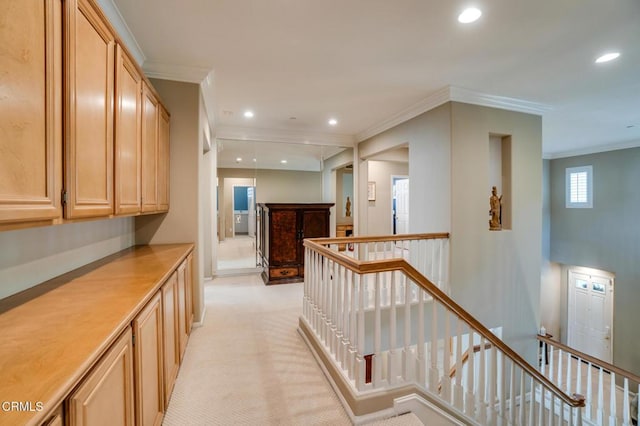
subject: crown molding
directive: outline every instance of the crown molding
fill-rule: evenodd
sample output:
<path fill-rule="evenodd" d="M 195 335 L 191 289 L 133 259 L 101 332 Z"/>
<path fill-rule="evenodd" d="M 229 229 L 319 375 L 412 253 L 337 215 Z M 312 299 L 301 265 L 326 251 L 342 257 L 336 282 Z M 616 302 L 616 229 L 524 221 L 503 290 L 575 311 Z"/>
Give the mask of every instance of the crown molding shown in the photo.
<path fill-rule="evenodd" d="M 146 57 L 118 8 L 113 0 L 96 0 L 111 24 L 117 32 L 119 37 L 126 46 L 129 51 L 139 65 L 144 64 Z"/>
<path fill-rule="evenodd" d="M 355 142 L 354 136 L 350 135 L 308 132 L 282 129 L 270 129 L 227 126 L 217 126 L 216 131 L 216 136 L 218 139 L 237 140 L 244 140 L 299 144 L 322 145 L 345 147 L 353 147 Z"/>
<path fill-rule="evenodd" d="M 579 156 L 619 150 L 640 147 L 640 140 L 634 140 L 625 142 L 603 145 L 599 145 L 577 149 L 543 154 L 543 159 L 551 160 L 555 159 Z"/>
<path fill-rule="evenodd" d="M 543 104 L 507 97 L 493 95 L 453 86 L 447 86 L 438 90 L 419 102 L 393 115 L 387 119 L 361 132 L 356 135 L 356 140 L 360 142 L 383 132 L 426 112 L 431 110 L 447 102 L 452 101 L 460 102 L 527 113 L 541 115 L 551 110 L 551 106 Z"/>
<path fill-rule="evenodd" d="M 426 98 L 415 104 L 395 114 L 379 123 L 368 128 L 356 135 L 356 140 L 360 142 L 372 137 L 394 127 L 415 117 L 423 113 L 433 109 L 451 100 L 450 95 L 449 87 L 445 87 L 430 95 Z"/>
<path fill-rule="evenodd" d="M 508 110 L 538 115 L 541 115 L 554 109 L 550 105 L 528 101 L 520 99 L 494 95 L 484 93 L 458 87 L 454 86 L 448 86 L 449 90 L 450 100 L 453 101 Z"/>
<path fill-rule="evenodd" d="M 143 66 L 143 70 L 148 77 L 169 80 L 193 83 L 197 83 L 199 84 L 208 77 L 211 70 L 207 68 L 155 62 L 146 61 Z"/>

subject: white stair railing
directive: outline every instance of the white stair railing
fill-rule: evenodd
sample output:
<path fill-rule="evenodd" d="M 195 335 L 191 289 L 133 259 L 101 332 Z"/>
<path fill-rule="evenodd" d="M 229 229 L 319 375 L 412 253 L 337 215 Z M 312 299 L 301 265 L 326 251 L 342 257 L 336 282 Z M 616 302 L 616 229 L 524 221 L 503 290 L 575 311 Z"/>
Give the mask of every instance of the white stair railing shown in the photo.
<path fill-rule="evenodd" d="M 632 418 L 638 419 L 640 415 L 639 408 L 634 406 L 635 413 L 631 411 L 631 401 L 640 391 L 640 377 L 630 372 L 564 345 L 545 336 L 538 335 L 541 350 L 540 363 L 540 371 L 547 377 L 568 393 L 574 392 L 585 396 L 584 420 L 589 423 L 600 425 L 619 426 L 632 426 Z"/>
<path fill-rule="evenodd" d="M 352 238 L 305 240 L 305 275 L 303 313 L 302 319 L 357 396 L 413 385 L 446 403 L 458 413 L 480 424 L 532 425 L 537 424 L 581 425 L 583 400 L 569 396 L 534 367 L 530 365 L 496 336 L 447 296 L 445 291 L 447 283 L 443 265 L 448 265 L 448 245 L 448 234 L 426 234 L 407 238 L 435 240 L 429 243 L 390 244 L 398 235 L 378 242 L 375 238 Z M 427 274 L 434 273 L 441 285 L 435 284 L 410 263 L 412 245 L 422 251 L 419 256 L 431 259 L 421 267 Z M 339 245 L 353 243 L 353 251 L 339 252 Z M 402 257 L 393 257 L 400 249 L 404 250 Z M 463 357 L 470 349 L 472 353 L 464 363 Z M 453 366 L 457 366 L 455 374 L 450 375 Z M 407 245 L 409 254 L 403 254 Z"/>

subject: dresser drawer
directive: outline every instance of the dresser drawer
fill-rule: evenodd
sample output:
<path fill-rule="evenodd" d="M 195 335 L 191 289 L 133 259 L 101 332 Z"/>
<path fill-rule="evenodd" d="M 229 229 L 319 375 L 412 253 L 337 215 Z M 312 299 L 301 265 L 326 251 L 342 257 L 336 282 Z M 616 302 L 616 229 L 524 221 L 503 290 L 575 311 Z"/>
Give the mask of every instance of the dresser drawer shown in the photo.
<path fill-rule="evenodd" d="M 290 267 L 288 268 L 271 268 L 269 271 L 269 277 L 274 279 L 281 278 L 290 277 L 294 277 L 298 275 L 298 268 L 294 267 Z"/>

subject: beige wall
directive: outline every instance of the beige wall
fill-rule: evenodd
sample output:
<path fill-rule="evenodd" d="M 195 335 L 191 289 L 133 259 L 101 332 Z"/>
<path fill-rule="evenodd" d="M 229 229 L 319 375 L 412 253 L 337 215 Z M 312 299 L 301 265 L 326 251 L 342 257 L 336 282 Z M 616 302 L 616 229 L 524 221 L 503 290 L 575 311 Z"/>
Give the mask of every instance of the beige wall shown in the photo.
<path fill-rule="evenodd" d="M 280 203 L 284 202 L 303 203 L 313 203 L 322 202 L 322 172 L 268 170 L 257 170 L 256 179 L 256 199 L 258 203 Z"/>
<path fill-rule="evenodd" d="M 0 232 L 0 299 L 37 285 L 42 282 L 134 245 L 134 218 L 116 218 L 114 219 L 97 220 L 21 230 Z"/>
<path fill-rule="evenodd" d="M 376 197 L 375 201 L 368 201 L 368 234 L 373 235 L 388 235 L 392 234 L 392 189 L 391 180 L 392 176 L 407 176 L 409 172 L 407 163 L 388 161 L 373 161 L 368 161 L 368 181 L 376 183 Z"/>
<path fill-rule="evenodd" d="M 540 310 L 542 210 L 542 122 L 539 116 L 454 102 L 451 106 L 451 265 L 451 291 L 453 298 L 489 327 L 504 326 L 503 338 L 531 362 L 535 361 L 536 342 L 533 338 L 540 324 Z M 512 195 L 512 230 L 488 231 L 488 215 L 490 191 L 490 134 L 511 135 Z"/>
<path fill-rule="evenodd" d="M 164 80 L 151 80 L 171 114 L 170 169 L 170 209 L 168 214 L 136 217 L 136 244 L 154 244 L 188 242 L 195 243 L 194 264 L 194 310 L 196 321 L 201 321 L 204 311 L 203 295 L 204 263 L 203 231 L 204 223 L 201 194 L 205 191 L 198 185 L 207 185 L 201 179 L 203 165 L 202 126 L 206 124 L 200 122 L 201 113 L 200 88 L 198 84 L 187 83 Z"/>

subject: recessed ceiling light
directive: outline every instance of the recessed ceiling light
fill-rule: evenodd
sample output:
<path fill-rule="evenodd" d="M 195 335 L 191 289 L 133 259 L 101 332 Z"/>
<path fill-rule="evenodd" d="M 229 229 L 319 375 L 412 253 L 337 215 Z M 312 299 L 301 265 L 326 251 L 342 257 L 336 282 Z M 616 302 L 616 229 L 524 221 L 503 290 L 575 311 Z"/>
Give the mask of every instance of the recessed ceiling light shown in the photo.
<path fill-rule="evenodd" d="M 287 160 L 281 160 L 282 165 L 283 164 L 286 164 L 287 162 Z"/>
<path fill-rule="evenodd" d="M 236 162 L 241 162 L 242 160 L 242 158 L 241 157 L 237 157 L 236 160 Z"/>
<path fill-rule="evenodd" d="M 255 158 L 254 157 L 252 161 L 254 162 L 257 162 L 257 159 Z"/>
<path fill-rule="evenodd" d="M 611 61 L 619 57 L 621 53 L 617 52 L 611 52 L 603 55 L 599 57 L 595 60 L 595 63 L 602 63 Z"/>
<path fill-rule="evenodd" d="M 471 7 L 464 10 L 458 17 L 458 21 L 461 23 L 471 23 L 479 19 L 482 14 L 482 13 L 479 9 Z"/>
<path fill-rule="evenodd" d="M 252 111 L 248 110 L 244 112 L 244 117 L 248 118 L 252 118 L 254 117 L 254 113 Z"/>
<path fill-rule="evenodd" d="M 338 124 L 336 123 L 338 123 L 336 119 L 333 118 L 328 121 L 328 122 L 329 125 L 334 126 Z"/>

